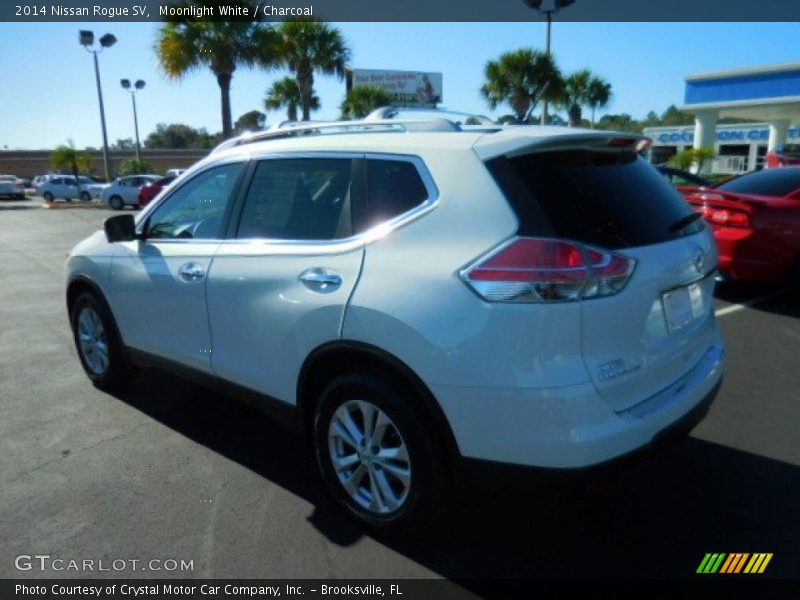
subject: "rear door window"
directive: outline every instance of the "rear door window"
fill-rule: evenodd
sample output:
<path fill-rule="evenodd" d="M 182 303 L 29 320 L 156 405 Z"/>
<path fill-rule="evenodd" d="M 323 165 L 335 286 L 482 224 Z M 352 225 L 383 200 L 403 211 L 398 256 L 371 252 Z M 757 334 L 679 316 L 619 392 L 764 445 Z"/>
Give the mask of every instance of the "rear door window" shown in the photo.
<path fill-rule="evenodd" d="M 572 150 L 532 153 L 514 157 L 499 157 L 488 162 L 487 166 L 514 209 L 520 222 L 519 235 L 559 237 L 611 249 L 643 246 L 666 242 L 701 230 L 704 226 L 700 220 L 692 220 L 693 210 L 654 167 L 632 152 Z"/>
<path fill-rule="evenodd" d="M 237 238 L 261 238 L 283 240 L 314 240 L 321 241 L 347 238 L 353 234 L 350 201 L 352 162 L 349 158 L 294 158 L 262 160 L 255 168 L 244 203 L 237 233 Z"/>
<path fill-rule="evenodd" d="M 420 205 L 429 198 L 428 191 L 424 184 L 420 174 L 413 162 L 400 160 L 367 159 L 366 172 L 366 212 L 365 227 L 367 228 L 396 217 L 405 213 Z"/>

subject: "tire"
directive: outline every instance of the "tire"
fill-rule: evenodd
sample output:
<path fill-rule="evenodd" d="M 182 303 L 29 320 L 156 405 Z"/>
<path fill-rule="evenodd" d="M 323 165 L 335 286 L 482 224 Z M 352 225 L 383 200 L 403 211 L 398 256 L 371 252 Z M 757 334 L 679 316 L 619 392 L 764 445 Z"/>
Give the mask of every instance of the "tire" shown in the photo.
<path fill-rule="evenodd" d="M 401 387 L 393 385 L 371 375 L 349 374 L 334 379 L 324 390 L 315 411 L 313 422 L 313 438 L 318 465 L 326 487 L 339 504 L 362 524 L 372 528 L 394 533 L 403 533 L 417 531 L 433 522 L 443 511 L 450 486 L 433 429 L 425 415 L 415 409 L 413 397 Z M 369 414 L 384 424 L 374 433 L 381 435 L 363 444 L 365 416 Z M 350 430 L 343 429 L 348 414 Z M 338 472 L 334 464 L 337 456 L 340 460 Z M 344 480 L 354 483 L 348 491 Z"/>
<path fill-rule="evenodd" d="M 85 191 L 80 193 L 80 200 L 84 202 L 88 202 L 91 201 L 91 195 L 87 192 Z"/>
<path fill-rule="evenodd" d="M 132 370 L 123 352 L 119 334 L 112 315 L 104 303 L 93 292 L 84 292 L 75 300 L 70 310 L 70 319 L 75 347 L 85 372 L 95 386 L 106 391 L 118 391 L 125 387 L 132 375 Z"/>
<path fill-rule="evenodd" d="M 124 209 L 124 202 L 122 198 L 117 195 L 113 195 L 109 200 L 109 206 L 114 210 L 120 210 Z"/>
<path fill-rule="evenodd" d="M 50 203 L 54 201 L 54 197 L 52 193 L 48 191 L 44 192 L 43 197 L 46 202 Z"/>

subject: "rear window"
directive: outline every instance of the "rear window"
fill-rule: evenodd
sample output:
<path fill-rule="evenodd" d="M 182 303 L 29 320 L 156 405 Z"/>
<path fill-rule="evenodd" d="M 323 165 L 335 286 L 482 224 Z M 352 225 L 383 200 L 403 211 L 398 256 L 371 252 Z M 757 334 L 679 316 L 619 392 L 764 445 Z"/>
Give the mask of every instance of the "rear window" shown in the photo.
<path fill-rule="evenodd" d="M 744 175 L 719 185 L 716 189 L 737 193 L 782 197 L 800 188 L 800 169 L 787 168 L 758 171 Z"/>
<path fill-rule="evenodd" d="M 700 231 L 704 226 L 701 221 L 691 221 L 692 211 L 687 203 L 651 165 L 633 153 L 572 150 L 534 153 L 511 158 L 501 157 L 488 161 L 487 166 L 516 212 L 520 222 L 519 235 L 566 238 L 611 249 L 643 246 L 661 243 Z"/>

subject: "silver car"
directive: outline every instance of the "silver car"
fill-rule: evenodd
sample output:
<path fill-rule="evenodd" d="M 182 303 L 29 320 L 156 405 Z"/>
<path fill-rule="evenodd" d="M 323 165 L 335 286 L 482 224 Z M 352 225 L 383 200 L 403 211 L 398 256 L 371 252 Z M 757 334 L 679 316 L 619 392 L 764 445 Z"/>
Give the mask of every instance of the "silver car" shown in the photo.
<path fill-rule="evenodd" d="M 138 196 L 138 191 L 141 186 L 148 185 L 161 178 L 159 175 L 154 175 L 146 174 L 144 175 L 135 175 L 120 177 L 114 180 L 109 186 L 102 190 L 100 198 L 105 202 L 114 210 L 120 210 L 127 206 L 139 207 Z"/>
<path fill-rule="evenodd" d="M 713 236 L 682 198 L 640 155 L 648 140 L 636 134 L 553 127 L 463 127 L 440 119 L 303 125 L 232 140 L 193 167 L 138 215 L 112 216 L 101 231 L 76 245 L 68 260 L 66 298 L 78 356 L 90 380 L 103 389 L 125 386 L 137 365 L 157 365 L 258 403 L 309 436 L 324 483 L 345 510 L 370 526 L 399 529 L 417 527 L 442 510 L 461 462 L 476 460 L 553 469 L 579 469 L 597 465 L 647 447 L 669 432 L 686 431 L 703 416 L 721 384 L 725 352 L 712 307 L 717 258 Z"/>
<path fill-rule="evenodd" d="M 19 199 L 25 199 L 25 189 L 23 181 L 12 175 L 0 175 L 0 197 L 5 197 Z"/>
<path fill-rule="evenodd" d="M 69 201 L 73 199 L 79 199 L 86 202 L 99 197 L 104 185 L 97 182 L 86 176 L 78 176 L 77 181 L 75 177 L 71 175 L 54 174 L 45 176 L 45 180 L 39 182 L 36 186 L 39 195 L 43 197 L 48 203 L 60 198 Z"/>

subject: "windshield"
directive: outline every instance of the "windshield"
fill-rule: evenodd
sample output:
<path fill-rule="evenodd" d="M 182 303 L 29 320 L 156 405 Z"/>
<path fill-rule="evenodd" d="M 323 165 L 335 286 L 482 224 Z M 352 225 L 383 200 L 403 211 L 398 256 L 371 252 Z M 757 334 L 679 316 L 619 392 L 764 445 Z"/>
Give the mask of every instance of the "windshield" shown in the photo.
<path fill-rule="evenodd" d="M 780 168 L 759 171 L 747 174 L 719 185 L 717 189 L 734 193 L 779 197 L 784 197 L 796 190 L 800 189 L 800 168 Z"/>

